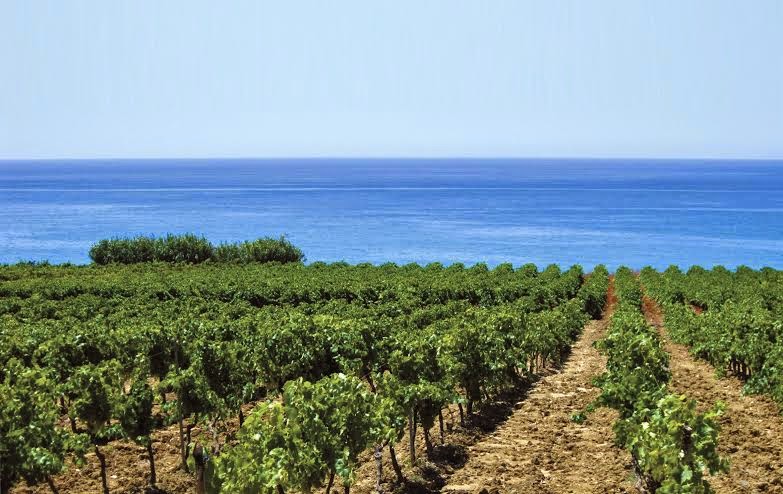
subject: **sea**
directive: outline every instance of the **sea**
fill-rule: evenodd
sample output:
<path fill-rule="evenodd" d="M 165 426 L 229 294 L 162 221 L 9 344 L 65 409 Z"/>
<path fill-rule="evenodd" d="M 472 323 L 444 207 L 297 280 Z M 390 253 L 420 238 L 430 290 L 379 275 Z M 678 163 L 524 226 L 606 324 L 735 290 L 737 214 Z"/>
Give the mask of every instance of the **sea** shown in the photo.
<path fill-rule="evenodd" d="M 283 235 L 304 250 L 308 262 L 323 261 L 466 264 L 487 263 L 582 265 L 587 271 L 596 265 L 664 268 L 670 265 L 783 267 L 783 161 L 575 159 L 202 159 L 170 160 L 0 161 L 0 264 L 27 261 L 86 264 L 91 244 L 107 237 L 193 232 L 217 243 Z"/>

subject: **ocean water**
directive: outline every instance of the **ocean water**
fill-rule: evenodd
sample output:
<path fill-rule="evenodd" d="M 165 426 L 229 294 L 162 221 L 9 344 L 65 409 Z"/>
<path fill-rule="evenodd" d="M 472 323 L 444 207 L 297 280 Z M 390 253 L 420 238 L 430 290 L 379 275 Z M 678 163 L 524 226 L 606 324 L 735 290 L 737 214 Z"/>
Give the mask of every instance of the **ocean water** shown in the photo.
<path fill-rule="evenodd" d="M 128 160 L 0 162 L 0 262 L 10 263 L 22 260 L 87 263 L 90 244 L 101 238 L 124 235 L 194 232 L 217 242 L 285 234 L 305 251 L 309 261 L 454 263 L 581 264 L 588 269 L 601 262 L 613 266 L 721 265 L 783 268 L 783 161 L 569 160 L 361 160 Z"/>

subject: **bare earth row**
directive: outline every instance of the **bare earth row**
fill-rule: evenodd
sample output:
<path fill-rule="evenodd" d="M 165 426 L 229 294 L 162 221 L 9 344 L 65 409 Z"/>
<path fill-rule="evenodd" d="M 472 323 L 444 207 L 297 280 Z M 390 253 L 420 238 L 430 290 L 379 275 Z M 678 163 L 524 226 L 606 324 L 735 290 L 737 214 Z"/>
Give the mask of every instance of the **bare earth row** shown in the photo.
<path fill-rule="evenodd" d="M 629 453 L 613 444 L 612 424 L 616 418 L 616 412 L 604 409 L 589 415 L 587 420 L 580 424 L 573 421 L 570 416 L 581 411 L 599 395 L 599 389 L 592 385 L 592 379 L 604 370 L 606 359 L 593 347 L 593 343 L 604 335 L 615 303 L 610 285 L 609 303 L 601 320 L 589 322 L 581 336 L 573 346 L 571 354 L 560 371 L 545 377 L 539 381 L 515 412 L 497 431 L 470 449 L 468 464 L 451 477 L 443 490 L 455 493 L 489 491 L 516 493 L 588 493 L 631 492 L 633 487 Z"/>

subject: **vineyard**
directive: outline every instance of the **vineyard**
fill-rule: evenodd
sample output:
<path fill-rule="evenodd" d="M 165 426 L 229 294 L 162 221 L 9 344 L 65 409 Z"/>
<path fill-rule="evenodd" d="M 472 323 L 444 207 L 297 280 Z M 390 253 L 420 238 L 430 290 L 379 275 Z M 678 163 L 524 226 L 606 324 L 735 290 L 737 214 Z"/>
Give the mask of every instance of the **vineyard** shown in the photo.
<path fill-rule="evenodd" d="M 726 403 L 707 400 L 680 386 L 668 339 L 688 347 L 696 359 L 715 370 L 709 379 L 741 379 L 746 394 L 758 394 L 783 406 L 783 274 L 770 270 L 643 270 L 640 276 L 623 267 L 612 278 L 603 266 L 586 275 L 581 267 L 533 266 L 394 265 L 301 264 L 301 253 L 284 241 L 213 247 L 193 238 L 184 262 L 171 253 L 177 238 L 156 244 L 140 239 L 147 254 L 139 257 L 120 240 L 96 245 L 92 266 L 18 264 L 0 268 L 0 394 L 0 492 L 190 492 L 269 493 L 325 491 L 368 492 L 510 491 L 514 481 L 540 492 L 605 492 L 609 481 L 591 482 L 590 463 L 569 461 L 598 449 L 612 476 L 613 492 L 705 493 L 723 489 L 720 479 L 733 474 L 736 451 L 723 450 Z M 783 463 L 773 461 L 743 485 L 749 492 L 783 492 Z M 499 439 L 518 454 L 509 476 L 480 465 Z M 566 440 L 526 437 L 547 421 L 569 434 Z M 777 407 L 766 409 L 770 431 L 783 429 Z M 662 308 L 662 325 L 649 320 L 649 303 Z M 274 257 L 288 262 L 262 262 Z"/>
<path fill-rule="evenodd" d="M 706 270 L 694 267 L 685 274 L 673 266 L 661 274 L 649 269 L 643 271 L 642 276 L 651 296 L 659 303 L 663 305 L 667 327 L 674 341 L 689 346 L 694 355 L 707 361 L 723 374 L 731 373 L 746 381 L 746 392 L 767 394 L 783 406 L 783 289 L 783 273 L 768 269 L 757 271 L 743 268 L 734 273 L 724 269 Z"/>

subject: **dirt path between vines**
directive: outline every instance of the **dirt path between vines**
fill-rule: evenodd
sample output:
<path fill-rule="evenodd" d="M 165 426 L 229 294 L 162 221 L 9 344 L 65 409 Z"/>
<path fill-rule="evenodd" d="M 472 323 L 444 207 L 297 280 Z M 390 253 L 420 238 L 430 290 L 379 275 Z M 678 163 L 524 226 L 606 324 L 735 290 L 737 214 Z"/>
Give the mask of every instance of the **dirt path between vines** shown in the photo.
<path fill-rule="evenodd" d="M 473 493 L 484 489 L 506 493 L 589 493 L 634 492 L 629 454 L 613 444 L 612 424 L 616 418 L 616 412 L 603 408 L 590 415 L 584 423 L 578 424 L 571 420 L 572 414 L 582 411 L 599 393 L 599 389 L 591 385 L 592 378 L 604 370 L 606 359 L 593 347 L 593 343 L 604 335 L 615 300 L 610 286 L 610 301 L 603 320 L 589 322 L 581 336 L 573 346 L 571 354 L 560 371 L 545 377 L 538 382 L 510 418 L 492 434 L 469 448 L 467 464 L 451 476 L 442 491 L 456 493 Z"/>
<path fill-rule="evenodd" d="M 720 420 L 719 453 L 730 460 L 730 472 L 708 480 L 718 494 L 741 493 L 783 493 L 783 419 L 778 412 L 777 405 L 769 398 L 762 396 L 742 396 L 742 382 L 735 377 L 717 378 L 713 366 L 692 356 L 686 347 L 672 342 L 666 332 L 660 307 L 651 299 L 645 297 L 643 307 L 648 322 L 660 330 L 666 349 L 671 356 L 670 365 L 672 376 L 670 387 L 674 392 L 686 395 L 697 400 L 702 411 L 718 401 L 726 403 L 726 413 Z"/>

